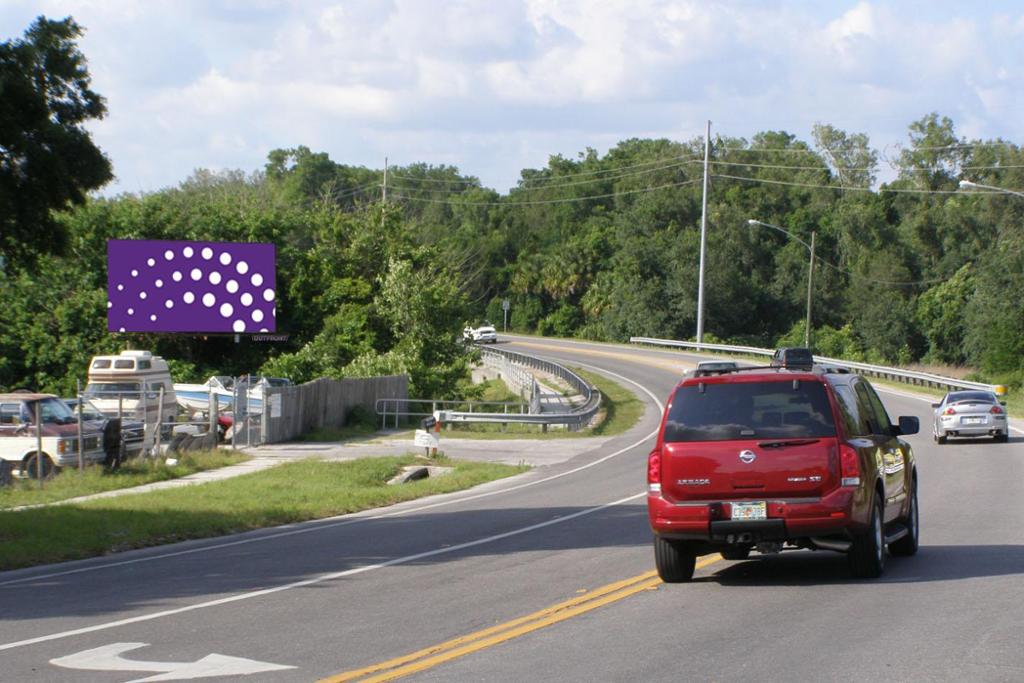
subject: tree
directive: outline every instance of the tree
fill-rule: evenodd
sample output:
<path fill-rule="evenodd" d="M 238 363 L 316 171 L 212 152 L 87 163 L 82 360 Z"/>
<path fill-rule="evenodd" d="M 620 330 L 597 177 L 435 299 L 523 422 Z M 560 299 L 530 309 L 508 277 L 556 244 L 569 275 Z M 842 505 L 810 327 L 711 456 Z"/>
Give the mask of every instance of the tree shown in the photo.
<path fill-rule="evenodd" d="M 812 132 L 816 147 L 822 152 L 844 187 L 868 188 L 874 183 L 878 164 L 878 154 L 869 147 L 869 138 L 864 134 L 849 134 L 832 126 L 816 123 L 813 127 Z"/>
<path fill-rule="evenodd" d="M 39 253 L 60 253 L 66 244 L 66 234 L 51 216 L 51 210 L 84 203 L 88 191 L 101 187 L 112 178 L 110 161 L 95 145 L 83 125 L 88 120 L 102 118 L 106 111 L 103 98 L 91 89 L 85 58 L 74 43 L 83 31 L 70 17 L 56 22 L 41 16 L 27 30 L 23 39 L 0 42 L 0 252 L 14 265 L 31 263 Z"/>
<path fill-rule="evenodd" d="M 898 163 L 900 170 L 900 180 L 910 181 L 911 186 L 929 190 L 950 189 L 955 187 L 954 179 L 960 172 L 966 152 L 963 141 L 956 136 L 952 120 L 947 117 L 941 117 L 936 113 L 932 113 L 909 125 L 910 148 L 902 151 Z"/>

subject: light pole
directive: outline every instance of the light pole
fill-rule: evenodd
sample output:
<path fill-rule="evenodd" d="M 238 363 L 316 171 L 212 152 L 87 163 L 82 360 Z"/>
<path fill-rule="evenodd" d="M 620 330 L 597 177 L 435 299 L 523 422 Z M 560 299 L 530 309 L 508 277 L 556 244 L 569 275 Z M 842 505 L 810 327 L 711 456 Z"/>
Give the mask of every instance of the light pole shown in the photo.
<path fill-rule="evenodd" d="M 1024 192 L 1015 191 L 995 186 L 986 185 L 977 183 L 967 180 L 960 180 L 959 185 L 960 189 L 979 189 L 1014 195 L 1024 198 Z"/>
<path fill-rule="evenodd" d="M 808 248 L 810 256 L 808 271 L 807 296 L 805 328 L 805 337 L 804 341 L 805 347 L 810 348 L 812 301 L 812 289 L 815 241 L 816 232 L 812 231 L 810 244 L 808 244 L 798 237 L 781 227 L 766 223 L 753 219 L 748 219 L 748 225 L 755 226 L 761 226 L 773 229 L 784 234 Z"/>
<path fill-rule="evenodd" d="M 702 204 L 701 227 L 699 258 L 699 268 L 696 341 L 699 346 L 703 342 L 705 287 L 705 263 L 707 236 L 707 207 L 709 172 L 710 128 L 711 122 L 709 119 L 706 130 Z"/>

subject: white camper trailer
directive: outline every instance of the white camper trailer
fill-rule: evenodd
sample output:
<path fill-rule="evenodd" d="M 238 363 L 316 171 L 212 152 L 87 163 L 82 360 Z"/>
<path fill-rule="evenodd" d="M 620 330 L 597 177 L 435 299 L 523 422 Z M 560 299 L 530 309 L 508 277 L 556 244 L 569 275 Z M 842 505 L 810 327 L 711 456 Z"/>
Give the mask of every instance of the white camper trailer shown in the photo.
<path fill-rule="evenodd" d="M 147 351 L 128 350 L 116 355 L 96 356 L 92 358 L 88 373 L 88 383 L 84 393 L 108 416 L 120 415 L 146 421 L 145 449 L 151 448 L 155 442 L 156 428 L 158 421 L 163 425 L 162 434 L 170 434 L 169 424 L 173 422 L 177 413 L 177 403 L 172 380 L 166 360 Z"/>

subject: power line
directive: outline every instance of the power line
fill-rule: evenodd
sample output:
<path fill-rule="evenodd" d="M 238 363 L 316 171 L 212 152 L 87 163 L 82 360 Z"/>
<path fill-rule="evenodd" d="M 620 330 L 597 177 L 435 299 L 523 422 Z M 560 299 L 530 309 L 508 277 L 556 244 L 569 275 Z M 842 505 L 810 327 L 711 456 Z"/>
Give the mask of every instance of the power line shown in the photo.
<path fill-rule="evenodd" d="M 396 179 L 409 180 L 419 182 L 435 183 L 456 184 L 480 186 L 480 181 L 477 179 L 468 180 L 458 179 L 447 179 L 423 177 L 411 176 L 389 173 L 389 179 Z"/>
<path fill-rule="evenodd" d="M 518 206 L 568 203 L 617 197 L 627 195 L 651 192 L 663 189 L 675 188 L 694 184 L 700 182 L 700 178 L 688 180 L 658 186 L 598 195 L 591 195 L 579 197 L 542 200 L 508 201 L 490 202 L 459 202 L 443 199 L 438 199 L 423 197 L 414 197 L 403 195 L 393 195 L 397 199 L 442 204 L 448 204 L 464 206 Z"/>
<path fill-rule="evenodd" d="M 527 192 L 583 185 L 638 176 L 671 169 L 700 162 L 698 160 L 692 159 L 638 171 L 634 171 L 587 180 L 564 182 L 553 182 L 549 184 L 526 187 L 514 188 L 513 191 Z M 552 180 L 561 180 L 569 176 L 559 176 Z M 417 188 L 405 187 L 406 191 Z M 606 172 L 614 171 L 618 169 L 610 169 Z"/>
<path fill-rule="evenodd" d="M 330 198 L 336 201 L 342 199 L 364 192 L 371 189 L 380 189 L 380 183 L 370 183 L 353 188 L 341 189 L 332 190 L 328 195 Z"/>
<path fill-rule="evenodd" d="M 906 151 L 937 151 L 959 149 L 968 149 L 990 147 L 1010 147 L 1017 151 L 1023 151 L 1015 143 L 1000 141 L 993 142 L 963 143 L 941 146 L 923 146 L 910 148 Z M 774 153 L 804 153 L 817 154 L 813 149 L 785 148 L 768 148 L 764 147 L 750 148 L 721 146 L 716 149 L 731 152 Z M 903 143 L 895 143 L 895 146 L 903 148 Z"/>
<path fill-rule="evenodd" d="M 682 155 L 672 156 L 647 162 L 623 166 L 619 166 L 611 169 L 602 169 L 555 176 L 556 178 L 561 179 L 571 178 L 608 173 L 654 165 L 685 160 L 696 160 L 696 157 Z M 543 182 L 551 178 L 528 178 L 519 180 L 520 186 L 518 187 L 524 189 L 522 183 Z"/>
<path fill-rule="evenodd" d="M 783 233 L 792 239 L 803 245 L 807 249 L 811 250 L 811 257 L 816 261 L 838 272 L 847 274 L 864 279 L 871 283 L 898 286 L 913 286 L 927 284 L 932 284 L 948 280 L 948 277 L 917 281 L 908 282 L 904 282 L 877 280 L 869 278 L 864 278 L 857 272 L 837 266 L 825 260 L 813 251 L 812 247 L 799 237 L 793 233 L 778 226 L 760 221 L 752 221 L 758 225 L 770 228 Z"/>
<path fill-rule="evenodd" d="M 874 193 L 875 191 L 870 188 L 854 186 L 832 185 L 824 185 L 756 178 L 744 177 L 722 174 L 712 176 L 713 178 L 728 179 L 758 183 L 819 189 L 827 189 L 841 191 L 857 191 Z M 958 190 L 926 190 L 895 188 L 882 187 L 877 192 L 916 194 L 964 194 Z"/>

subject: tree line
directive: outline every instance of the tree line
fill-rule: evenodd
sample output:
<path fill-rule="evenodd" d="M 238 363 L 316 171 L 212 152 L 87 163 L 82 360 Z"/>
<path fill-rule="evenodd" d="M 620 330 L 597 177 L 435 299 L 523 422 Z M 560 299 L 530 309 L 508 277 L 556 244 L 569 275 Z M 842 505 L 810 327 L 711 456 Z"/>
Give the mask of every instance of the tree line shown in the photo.
<path fill-rule="evenodd" d="M 515 331 L 613 341 L 639 336 L 689 339 L 696 331 L 704 140 L 627 139 L 603 154 L 588 148 L 571 159 L 554 154 L 543 169 L 523 169 L 516 187 L 503 196 L 455 167 L 414 164 L 388 169 L 388 202 L 382 201 L 383 170 L 347 165 L 306 147 L 272 150 L 263 169 L 218 173 L 198 171 L 172 189 L 107 198 L 86 196 L 110 177 L 101 152 L 91 157 L 98 168 L 64 184 L 75 191 L 18 193 L 37 150 L 17 146 L 16 124 L 0 114 L 0 207 L 11 210 L 32 199 L 36 205 L 3 214 L 0 326 L 0 385 L 70 393 L 92 354 L 133 346 L 154 350 L 170 360 L 177 381 L 201 381 L 210 374 L 257 372 L 300 380 L 408 372 L 414 395 L 440 398 L 463 393 L 471 353 L 461 342 L 462 326 L 482 317 L 501 323 L 503 298 L 511 302 L 509 325 Z M 1009 189 L 1024 188 L 1024 152 L 1011 141 L 962 139 L 949 118 L 932 113 L 908 125 L 908 143 L 896 156 L 882 160 L 867 136 L 817 124 L 809 141 L 779 130 L 711 141 L 704 338 L 770 347 L 803 343 L 810 236 L 815 235 L 812 347 L 823 355 L 903 365 L 918 362 L 971 367 L 978 377 L 1019 386 L 1024 374 L 1024 198 L 996 191 L 963 191 L 960 180 Z M 222 337 L 118 335 L 106 331 L 106 240 L 116 238 L 273 242 L 278 249 L 278 327 L 289 339 L 276 345 Z M 51 68 L 37 42 L 79 56 L 73 42 L 77 26 L 40 19 L 23 40 L 0 44 L 4 83 L 25 70 Z M 73 61 L 73 73 L 55 79 L 92 96 L 63 97 L 85 108 L 66 124 L 80 133 L 82 120 L 103 114 L 103 100 L 89 90 L 83 60 Z M 883 162 L 896 170 L 891 182 L 876 182 Z"/>

